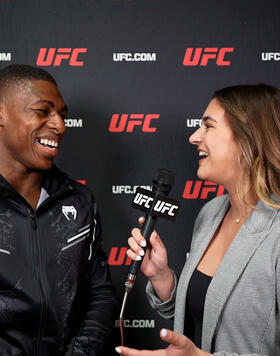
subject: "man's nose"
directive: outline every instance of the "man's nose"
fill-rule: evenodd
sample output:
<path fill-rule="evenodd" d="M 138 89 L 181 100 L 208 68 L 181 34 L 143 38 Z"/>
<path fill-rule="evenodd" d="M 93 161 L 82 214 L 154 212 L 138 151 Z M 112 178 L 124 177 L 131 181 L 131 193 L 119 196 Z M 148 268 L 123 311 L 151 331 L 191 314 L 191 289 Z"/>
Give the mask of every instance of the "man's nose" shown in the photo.
<path fill-rule="evenodd" d="M 56 113 L 57 114 L 52 115 L 49 121 L 48 122 L 48 126 L 52 129 L 53 129 L 59 134 L 63 136 L 66 130 L 64 119 L 60 114 Z"/>

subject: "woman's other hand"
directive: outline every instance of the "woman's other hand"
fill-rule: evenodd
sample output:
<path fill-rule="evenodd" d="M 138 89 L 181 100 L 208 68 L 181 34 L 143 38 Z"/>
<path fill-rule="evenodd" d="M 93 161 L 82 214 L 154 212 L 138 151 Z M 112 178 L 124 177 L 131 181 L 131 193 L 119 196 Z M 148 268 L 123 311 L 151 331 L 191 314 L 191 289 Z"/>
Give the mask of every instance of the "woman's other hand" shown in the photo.
<path fill-rule="evenodd" d="M 162 340 L 170 344 L 166 349 L 153 350 L 138 350 L 129 348 L 122 346 L 117 347 L 116 350 L 118 353 L 124 356 L 209 356 L 212 355 L 198 348 L 194 345 L 192 341 L 182 334 L 178 334 L 170 330 L 162 329 L 160 333 L 160 336 Z"/>

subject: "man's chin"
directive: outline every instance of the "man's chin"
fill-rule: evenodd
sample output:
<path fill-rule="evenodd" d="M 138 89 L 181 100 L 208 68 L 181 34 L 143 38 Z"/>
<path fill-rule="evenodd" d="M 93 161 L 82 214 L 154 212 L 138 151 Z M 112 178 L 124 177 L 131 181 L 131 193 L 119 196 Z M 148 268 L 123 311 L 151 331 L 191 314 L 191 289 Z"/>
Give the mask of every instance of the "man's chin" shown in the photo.
<path fill-rule="evenodd" d="M 31 171 L 44 171 L 48 170 L 53 167 L 54 162 L 53 160 L 49 160 L 47 161 L 43 162 L 45 163 L 33 165 L 27 168 Z"/>

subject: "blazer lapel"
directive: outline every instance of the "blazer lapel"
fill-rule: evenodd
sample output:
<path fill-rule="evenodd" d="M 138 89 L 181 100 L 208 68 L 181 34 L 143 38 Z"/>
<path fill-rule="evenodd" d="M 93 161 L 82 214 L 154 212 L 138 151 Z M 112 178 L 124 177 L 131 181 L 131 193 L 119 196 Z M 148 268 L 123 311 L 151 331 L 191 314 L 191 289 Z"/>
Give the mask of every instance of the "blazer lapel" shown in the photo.
<path fill-rule="evenodd" d="M 270 207 L 259 201 L 251 215 L 243 225 L 229 247 L 215 274 L 208 288 L 205 301 L 203 322 L 202 339 L 202 349 L 206 351 L 211 352 L 212 341 L 219 318 L 226 302 L 236 282 L 260 244 L 265 239 L 269 232 L 270 225 L 275 217 L 277 210 Z"/>
<path fill-rule="evenodd" d="M 175 307 L 174 330 L 179 333 L 184 334 L 185 307 L 186 297 L 189 281 L 195 269 L 203 255 L 206 249 L 214 234 L 221 222 L 229 207 L 229 200 L 227 195 L 223 203 L 216 216 L 210 217 L 209 221 L 202 222 L 198 233 L 193 236 L 195 240 L 192 244 L 191 251 L 182 271 L 178 284 Z"/>

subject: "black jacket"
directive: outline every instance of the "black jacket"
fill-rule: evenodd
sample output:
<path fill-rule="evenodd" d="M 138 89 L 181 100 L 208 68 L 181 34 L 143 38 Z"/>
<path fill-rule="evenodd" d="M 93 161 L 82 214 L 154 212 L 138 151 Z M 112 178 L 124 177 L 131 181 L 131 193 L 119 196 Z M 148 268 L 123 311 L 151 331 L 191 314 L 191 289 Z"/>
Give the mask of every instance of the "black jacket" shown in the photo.
<path fill-rule="evenodd" d="M 55 167 L 45 173 L 43 186 L 50 195 L 35 211 L 9 184 L 4 178 L 0 176 L 0 355 L 46 355 L 50 356 L 63 355 L 73 355 L 77 356 L 88 355 L 105 355 L 104 347 L 109 341 L 114 319 L 115 299 L 105 255 L 102 248 L 100 222 L 95 201 L 88 189 L 81 184 L 71 180 Z"/>

